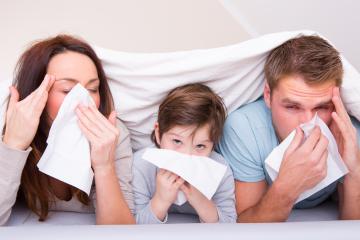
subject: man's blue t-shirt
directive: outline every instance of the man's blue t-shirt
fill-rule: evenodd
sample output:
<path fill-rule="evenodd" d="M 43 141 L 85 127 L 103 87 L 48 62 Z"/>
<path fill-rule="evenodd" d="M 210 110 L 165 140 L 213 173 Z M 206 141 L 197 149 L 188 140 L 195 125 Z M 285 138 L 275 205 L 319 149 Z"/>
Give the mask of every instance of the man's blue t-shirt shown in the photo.
<path fill-rule="evenodd" d="M 271 112 L 265 104 L 263 97 L 255 102 L 243 106 L 236 110 L 228 116 L 225 123 L 223 135 L 220 142 L 217 147 L 217 151 L 222 154 L 229 163 L 233 172 L 234 178 L 239 181 L 246 182 L 258 182 L 265 179 L 270 186 L 272 182 L 266 171 L 265 166 L 265 160 L 274 148 L 279 145 L 279 142 L 272 123 Z M 336 189 L 337 181 L 295 205 L 296 208 L 308 208 L 316 206 L 328 198 Z M 360 132 L 360 124 L 357 120 L 352 119 L 354 125 L 358 131 L 358 136 Z"/>

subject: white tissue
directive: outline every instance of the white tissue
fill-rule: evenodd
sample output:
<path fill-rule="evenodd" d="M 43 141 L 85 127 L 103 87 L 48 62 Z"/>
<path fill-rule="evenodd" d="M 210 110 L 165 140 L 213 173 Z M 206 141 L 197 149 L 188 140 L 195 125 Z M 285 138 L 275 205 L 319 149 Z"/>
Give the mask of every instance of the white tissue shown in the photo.
<path fill-rule="evenodd" d="M 79 84 L 77 84 L 66 96 L 50 129 L 47 141 L 47 146 L 44 153 L 37 165 L 40 171 L 63 182 L 67 183 L 85 192 L 89 195 L 93 179 L 94 174 L 91 168 L 90 147 L 89 143 L 85 136 L 81 131 L 78 125 L 78 119 L 75 112 L 76 108 L 80 103 L 85 106 L 94 105 L 93 100 L 86 89 Z"/>
<path fill-rule="evenodd" d="M 142 158 L 160 168 L 163 168 L 176 174 L 196 188 L 210 200 L 215 193 L 226 171 L 226 166 L 215 161 L 207 157 L 203 157 L 183 154 L 172 150 L 165 149 L 147 148 L 142 157 Z M 187 201 L 184 193 L 180 191 L 178 195 L 177 199 L 174 203 L 178 205 L 182 205 Z"/>
<path fill-rule="evenodd" d="M 339 153 L 336 141 L 330 130 L 326 124 L 315 114 L 312 120 L 307 123 L 302 124 L 300 126 L 304 132 L 305 138 L 307 138 L 311 131 L 315 126 L 319 126 L 322 133 L 329 141 L 328 149 L 327 170 L 327 176 L 314 187 L 311 189 L 307 190 L 301 194 L 296 201 L 296 203 L 303 200 L 324 188 L 343 176 L 349 172 L 341 157 Z M 269 154 L 265 161 L 265 167 L 272 181 L 276 179 L 279 172 L 280 166 L 283 159 L 283 156 L 286 150 L 295 136 L 295 130 L 293 130 L 286 139 Z"/>

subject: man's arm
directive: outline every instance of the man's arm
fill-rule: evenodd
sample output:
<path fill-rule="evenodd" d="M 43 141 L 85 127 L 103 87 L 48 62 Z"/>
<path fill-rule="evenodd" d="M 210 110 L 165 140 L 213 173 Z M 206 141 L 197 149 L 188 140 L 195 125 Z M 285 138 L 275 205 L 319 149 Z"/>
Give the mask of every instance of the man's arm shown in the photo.
<path fill-rule="evenodd" d="M 288 217 L 290 213 L 293 206 L 294 200 L 285 193 L 279 189 L 278 185 L 275 182 L 269 189 L 265 180 L 259 182 L 251 183 L 235 181 L 236 203 L 236 208 L 238 216 L 237 218 L 237 222 L 278 222 L 285 221 Z"/>
<path fill-rule="evenodd" d="M 303 135 L 302 131 L 298 128 L 294 138 L 287 150 L 284 156 L 277 179 L 273 183 L 268 189 L 265 181 L 250 183 L 236 181 L 235 185 L 236 193 L 236 205 L 238 217 L 237 222 L 270 222 L 285 221 L 288 217 L 295 202 L 299 195 L 306 190 L 312 188 L 326 176 L 326 170 L 327 150 L 328 141 L 321 133 L 319 128 L 315 128 L 310 135 L 302 145 Z"/>

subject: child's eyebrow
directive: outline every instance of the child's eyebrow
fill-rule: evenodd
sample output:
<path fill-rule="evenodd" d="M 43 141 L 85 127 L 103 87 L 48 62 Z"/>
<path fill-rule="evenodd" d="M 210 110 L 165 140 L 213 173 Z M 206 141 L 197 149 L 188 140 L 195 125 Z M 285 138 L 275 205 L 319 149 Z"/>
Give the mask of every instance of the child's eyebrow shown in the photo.
<path fill-rule="evenodd" d="M 199 142 L 201 143 L 210 142 L 210 143 L 213 142 L 209 139 L 205 140 Z"/>
<path fill-rule="evenodd" d="M 183 138 L 184 137 L 180 135 L 172 132 L 169 132 L 170 135 L 173 135 L 177 137 Z"/>

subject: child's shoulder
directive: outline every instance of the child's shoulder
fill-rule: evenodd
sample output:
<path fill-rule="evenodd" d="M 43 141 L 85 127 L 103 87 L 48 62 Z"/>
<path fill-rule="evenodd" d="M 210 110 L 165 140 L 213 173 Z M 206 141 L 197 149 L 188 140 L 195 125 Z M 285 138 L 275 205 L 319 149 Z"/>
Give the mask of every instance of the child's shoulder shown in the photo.
<path fill-rule="evenodd" d="M 226 162 L 224 158 L 221 154 L 220 154 L 214 151 L 213 150 L 209 157 L 210 158 L 216 161 L 217 162 L 225 165 L 228 166 L 227 160 Z"/>
<path fill-rule="evenodd" d="M 136 151 L 133 156 L 133 164 L 135 168 L 144 170 L 147 169 L 151 170 L 152 168 L 156 169 L 156 166 L 147 161 L 143 159 L 143 155 L 148 148 L 143 148 L 143 149 Z"/>

